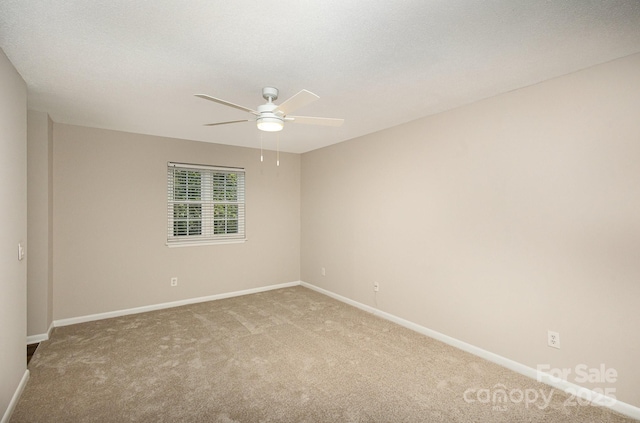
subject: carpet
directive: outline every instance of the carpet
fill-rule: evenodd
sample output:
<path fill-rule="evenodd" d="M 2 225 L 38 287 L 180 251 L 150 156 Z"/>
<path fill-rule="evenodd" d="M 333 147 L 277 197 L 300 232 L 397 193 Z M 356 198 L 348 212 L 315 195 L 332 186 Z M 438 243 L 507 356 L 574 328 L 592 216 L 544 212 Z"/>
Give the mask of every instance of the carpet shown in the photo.
<path fill-rule="evenodd" d="M 588 405 L 565 406 L 567 395 L 507 369 L 303 287 L 294 287 L 243 296 L 56 328 L 50 339 L 41 344 L 29 365 L 31 377 L 12 416 L 11 423 L 68 422 L 492 422 L 634 422 L 605 408 Z"/>

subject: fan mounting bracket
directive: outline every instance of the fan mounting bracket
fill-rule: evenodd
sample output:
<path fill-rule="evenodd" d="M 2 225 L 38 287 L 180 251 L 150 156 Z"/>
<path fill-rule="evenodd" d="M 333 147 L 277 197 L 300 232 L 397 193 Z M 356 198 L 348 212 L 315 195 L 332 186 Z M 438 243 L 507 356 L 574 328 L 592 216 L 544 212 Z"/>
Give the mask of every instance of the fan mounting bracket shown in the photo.
<path fill-rule="evenodd" d="M 262 91 L 262 95 L 265 100 L 269 101 L 273 101 L 277 100 L 279 92 L 277 88 L 269 87 L 264 87 Z"/>

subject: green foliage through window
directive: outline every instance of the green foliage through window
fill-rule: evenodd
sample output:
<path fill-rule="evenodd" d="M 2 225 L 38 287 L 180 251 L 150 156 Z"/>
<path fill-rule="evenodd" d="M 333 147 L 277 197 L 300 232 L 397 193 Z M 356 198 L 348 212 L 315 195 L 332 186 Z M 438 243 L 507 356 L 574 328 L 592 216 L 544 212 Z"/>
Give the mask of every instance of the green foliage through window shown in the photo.
<path fill-rule="evenodd" d="M 196 204 L 190 202 L 192 201 L 202 201 L 202 176 L 200 172 L 179 169 L 175 169 L 173 173 L 173 236 L 193 236 L 202 234 L 202 204 Z"/>

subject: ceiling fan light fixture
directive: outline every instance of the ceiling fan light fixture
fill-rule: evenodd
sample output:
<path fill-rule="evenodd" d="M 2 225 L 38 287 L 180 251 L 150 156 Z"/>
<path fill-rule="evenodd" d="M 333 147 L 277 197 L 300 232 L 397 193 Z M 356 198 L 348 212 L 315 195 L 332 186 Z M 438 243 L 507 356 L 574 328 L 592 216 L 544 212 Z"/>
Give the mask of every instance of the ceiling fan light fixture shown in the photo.
<path fill-rule="evenodd" d="M 257 119 L 257 125 L 258 129 L 263 131 L 270 132 L 274 132 L 281 131 L 284 125 L 283 119 L 276 117 L 261 117 Z"/>

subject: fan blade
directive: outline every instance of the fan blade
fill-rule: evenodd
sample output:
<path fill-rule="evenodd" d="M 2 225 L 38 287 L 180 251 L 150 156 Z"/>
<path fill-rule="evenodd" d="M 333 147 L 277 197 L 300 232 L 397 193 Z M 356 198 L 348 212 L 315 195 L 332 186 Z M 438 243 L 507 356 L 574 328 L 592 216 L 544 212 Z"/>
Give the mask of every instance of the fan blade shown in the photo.
<path fill-rule="evenodd" d="M 195 94 L 195 96 L 204 99 L 208 100 L 227 106 L 231 107 L 251 113 L 257 116 L 259 116 L 259 112 L 253 110 L 245 107 L 210 96 L 205 94 Z"/>
<path fill-rule="evenodd" d="M 320 97 L 313 93 L 304 89 L 302 90 L 279 105 L 274 112 L 280 112 L 285 116 L 293 111 L 298 109 L 311 103 Z"/>
<path fill-rule="evenodd" d="M 290 120 L 294 123 L 307 124 L 314 125 L 333 126 L 337 127 L 342 125 L 345 119 L 333 118 L 316 117 L 298 116 L 287 116 L 286 120 L 288 121 Z"/>
<path fill-rule="evenodd" d="M 246 119 L 244 120 L 240 120 L 223 122 L 206 124 L 202 125 L 204 126 L 214 126 L 228 124 L 238 123 L 243 122 L 247 122 L 252 120 L 250 119 Z"/>

